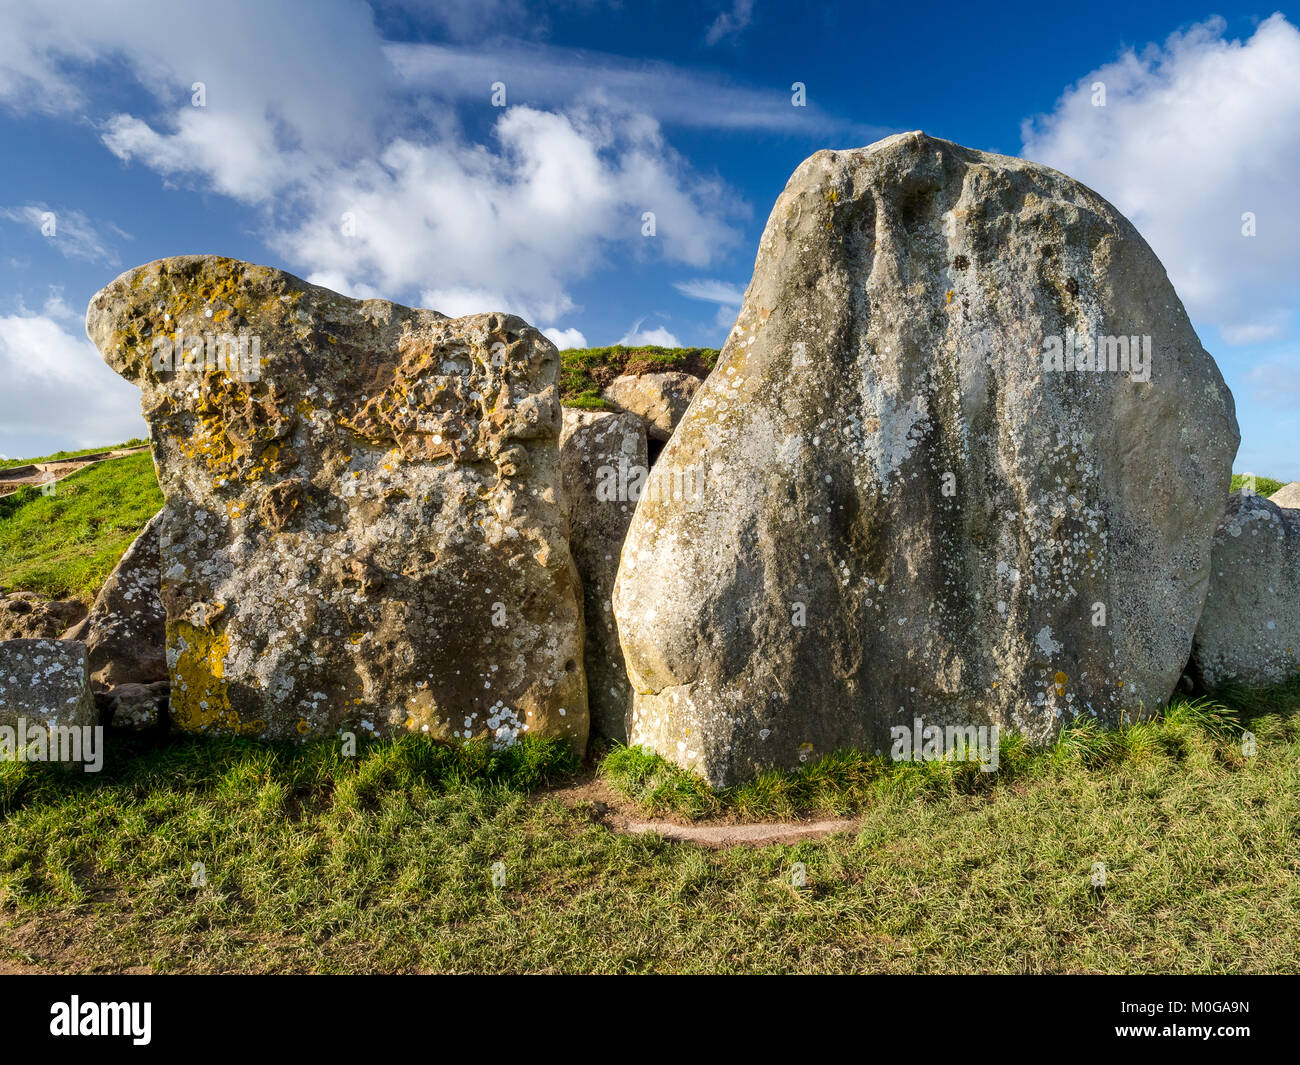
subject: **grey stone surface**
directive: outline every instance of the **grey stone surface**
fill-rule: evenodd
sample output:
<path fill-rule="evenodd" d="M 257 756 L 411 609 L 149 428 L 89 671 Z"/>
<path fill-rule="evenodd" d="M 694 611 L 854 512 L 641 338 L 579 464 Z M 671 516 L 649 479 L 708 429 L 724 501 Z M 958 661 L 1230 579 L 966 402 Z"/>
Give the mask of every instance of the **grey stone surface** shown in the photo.
<path fill-rule="evenodd" d="M 89 683 L 85 647 L 80 642 L 51 639 L 17 639 L 0 641 L 0 725 L 16 728 L 20 717 L 30 725 L 67 728 L 93 726 L 99 723 Z"/>
<path fill-rule="evenodd" d="M 1290 509 L 1300 509 L 1300 481 L 1287 483 L 1269 498 L 1273 502 L 1280 507 Z"/>
<path fill-rule="evenodd" d="M 165 681 L 147 683 L 125 683 L 97 694 L 95 700 L 101 711 L 101 719 L 116 727 L 142 731 L 152 729 L 165 723 L 169 689 L 169 684 Z"/>
<path fill-rule="evenodd" d="M 700 379 L 691 374 L 676 372 L 660 372 L 637 375 L 631 374 L 618 377 L 602 390 L 602 396 L 625 412 L 634 414 L 641 418 L 651 439 L 663 442 L 668 440 L 687 410 L 691 400 L 701 384 Z"/>
<path fill-rule="evenodd" d="M 1234 492 L 1214 542 L 1211 576 L 1206 604 L 1197 629 L 1191 662 L 1194 675 L 1210 689 L 1233 680 L 1248 685 L 1268 685 L 1288 679 L 1300 668 L 1300 511 L 1282 508 L 1270 499 Z"/>
<path fill-rule="evenodd" d="M 714 369 L 655 465 L 650 481 L 693 473 L 703 492 L 690 507 L 662 491 L 640 500 L 624 548 L 613 601 L 636 702 L 630 739 L 723 785 L 772 767 L 789 768 L 843 746 L 889 751 L 892 726 L 1012 726 L 1043 740 L 1079 714 L 1113 724 L 1123 712 L 1151 712 L 1168 699 L 1186 662 L 1208 585 L 1211 541 L 1226 501 L 1238 434 L 1232 398 L 1152 250 L 1129 222 L 1095 192 L 1047 167 L 908 132 L 855 151 L 819 151 L 796 170 L 769 217 L 739 319 Z M 1068 341 L 1081 337 L 1151 337 L 1150 362 L 1073 371 L 1053 358 Z"/>
<path fill-rule="evenodd" d="M 632 698 L 612 607 L 612 596 L 623 542 L 648 471 L 647 440 L 642 420 L 631 413 L 590 412 L 566 409 L 561 440 L 561 455 L 570 531 L 570 547 L 583 584 L 586 643 L 585 658 L 592 732 L 619 742 L 626 742 Z"/>

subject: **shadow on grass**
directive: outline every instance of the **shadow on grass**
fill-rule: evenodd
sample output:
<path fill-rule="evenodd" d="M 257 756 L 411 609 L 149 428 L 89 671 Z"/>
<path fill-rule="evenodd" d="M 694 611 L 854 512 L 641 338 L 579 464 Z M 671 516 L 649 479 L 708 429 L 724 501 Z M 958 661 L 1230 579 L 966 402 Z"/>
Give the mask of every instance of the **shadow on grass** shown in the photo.
<path fill-rule="evenodd" d="M 421 783 L 446 789 L 474 785 L 532 791 L 576 772 L 581 764 L 564 741 L 528 738 L 510 747 L 494 751 L 487 740 L 448 744 L 416 736 L 384 741 L 359 741 L 355 755 L 345 755 L 339 742 L 321 740 L 297 745 L 277 744 L 227 737 L 156 737 L 110 732 L 106 739 L 105 767 L 97 774 L 50 763 L 0 762 L 0 819 L 34 803 L 51 804 L 90 793 L 116 792 L 124 798 L 143 799 L 160 791 L 181 791 L 198 795 L 271 788 L 303 806 L 343 800 L 363 807 L 376 801 L 381 794 Z"/>
<path fill-rule="evenodd" d="M 977 761 L 903 761 L 855 750 L 837 751 L 793 772 L 770 772 L 731 788 L 714 790 L 700 777 L 641 749 L 615 745 L 599 762 L 599 773 L 613 788 L 652 816 L 670 815 L 693 820 L 723 817 L 786 819 L 814 814 L 853 814 L 878 801 L 982 793 L 1053 774 L 1108 771 L 1125 764 L 1204 757 L 1229 766 L 1244 762 L 1242 734 L 1249 731 L 1261 741 L 1294 739 L 1300 702 L 1300 678 L 1270 689 L 1227 688 L 1201 699 L 1175 698 L 1160 716 L 1106 729 L 1086 718 L 1066 726 L 1051 745 L 1035 746 L 1018 733 L 1001 733 L 997 772 L 984 772 Z M 486 740 L 449 744 L 418 737 L 360 743 L 355 756 L 346 756 L 336 740 L 290 745 L 223 737 L 157 737 L 113 732 L 108 737 L 104 769 L 95 775 L 44 763 L 0 763 L 0 819 L 32 804 L 55 805 L 80 795 L 112 793 L 122 799 L 141 801 L 160 792 L 223 795 L 271 791 L 298 809 L 336 803 L 372 807 L 383 794 L 422 785 L 440 788 L 482 787 L 531 792 L 576 774 L 581 763 L 563 741 L 531 738 L 497 751 Z"/>

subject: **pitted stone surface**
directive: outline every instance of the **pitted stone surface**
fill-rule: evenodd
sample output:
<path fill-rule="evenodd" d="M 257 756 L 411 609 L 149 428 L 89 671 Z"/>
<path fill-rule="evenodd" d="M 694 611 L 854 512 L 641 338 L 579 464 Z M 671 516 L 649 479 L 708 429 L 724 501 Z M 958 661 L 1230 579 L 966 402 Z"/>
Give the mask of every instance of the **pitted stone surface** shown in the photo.
<path fill-rule="evenodd" d="M 1155 256 L 1127 219 L 1093 191 L 1046 167 L 909 132 L 856 151 L 819 151 L 796 170 L 768 220 L 739 319 L 710 375 L 654 467 L 651 482 L 676 470 L 703 470 L 703 495 L 692 507 L 651 491 L 638 505 L 623 552 L 613 603 L 636 699 L 630 740 L 722 784 L 847 747 L 889 751 L 891 726 L 1013 726 L 1040 740 L 1079 714 L 1109 722 L 1166 702 L 1186 662 L 1208 584 L 1211 540 L 1225 505 L 1238 434 L 1232 398 Z M 1072 331 L 1078 335 L 1151 337 L 1151 374 L 1050 368 L 1043 355 Z"/>
<path fill-rule="evenodd" d="M 77 600 L 45 600 L 35 593 L 26 590 L 0 595 L 0 640 L 53 638 L 60 637 L 69 626 L 83 620 L 87 614 L 85 604 Z"/>
<path fill-rule="evenodd" d="M 155 262 L 126 273 L 91 300 L 87 330 L 111 367 L 140 387 L 165 503 L 160 544 L 173 726 L 287 739 L 358 730 L 383 735 L 407 730 L 508 744 L 524 733 L 562 737 L 582 751 L 588 730 L 580 604 L 560 494 L 558 352 L 538 331 L 512 315 L 480 314 L 457 319 L 380 300 L 352 300 L 277 270 L 217 257 L 189 256 Z"/>
<path fill-rule="evenodd" d="M 618 377 L 603 390 L 602 396 L 625 412 L 637 415 L 643 422 L 650 438 L 663 442 L 668 440 L 686 412 L 701 382 L 699 378 L 691 374 L 671 371 L 637 375 L 632 373 Z"/>

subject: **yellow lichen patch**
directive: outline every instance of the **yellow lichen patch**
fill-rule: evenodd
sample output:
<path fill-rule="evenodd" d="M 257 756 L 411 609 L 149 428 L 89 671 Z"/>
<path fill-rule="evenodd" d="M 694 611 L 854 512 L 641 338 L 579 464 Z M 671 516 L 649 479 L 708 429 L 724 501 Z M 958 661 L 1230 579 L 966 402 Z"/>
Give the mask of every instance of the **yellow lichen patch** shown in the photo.
<path fill-rule="evenodd" d="M 262 722 L 243 722 L 238 712 L 232 708 L 224 676 L 226 656 L 229 650 L 228 635 L 184 621 L 169 621 L 166 628 L 168 649 L 175 654 L 171 675 L 170 716 L 179 729 L 190 732 L 223 731 L 255 736 L 263 730 Z"/>
<path fill-rule="evenodd" d="M 1055 685 L 1058 696 L 1063 696 L 1065 692 L 1065 686 L 1068 680 L 1068 675 L 1061 671 L 1057 671 L 1054 676 L 1053 680 Z"/>

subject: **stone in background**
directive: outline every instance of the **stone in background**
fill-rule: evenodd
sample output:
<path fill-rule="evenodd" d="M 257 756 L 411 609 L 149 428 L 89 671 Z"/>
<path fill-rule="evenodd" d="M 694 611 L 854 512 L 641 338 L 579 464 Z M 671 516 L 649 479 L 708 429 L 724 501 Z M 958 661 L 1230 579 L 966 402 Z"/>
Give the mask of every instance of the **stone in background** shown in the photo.
<path fill-rule="evenodd" d="M 624 743 L 633 701 L 611 603 L 624 538 L 649 468 L 646 433 L 641 419 L 630 413 L 593 412 L 565 409 L 561 453 L 570 529 L 569 544 L 583 584 L 586 643 L 585 658 L 592 732 Z"/>
<path fill-rule="evenodd" d="M 159 532 L 163 516 L 161 512 L 152 518 L 124 554 L 97 595 L 89 614 L 81 623 L 64 634 L 64 638 L 85 641 L 92 685 L 109 688 L 124 684 L 149 684 L 167 679 L 165 612 L 160 597 Z"/>
<path fill-rule="evenodd" d="M 1210 689 L 1231 681 L 1254 686 L 1274 684 L 1293 676 L 1300 667 L 1300 511 L 1280 507 L 1270 499 L 1238 492 L 1231 496 L 1228 509 L 1215 537 L 1208 596 L 1196 633 L 1191 662 L 1193 676 Z"/>
<path fill-rule="evenodd" d="M 686 411 L 701 383 L 700 379 L 691 374 L 679 372 L 661 372 L 637 375 L 631 374 L 616 377 L 602 392 L 602 397 L 624 411 L 635 415 L 643 421 L 647 433 L 652 440 L 667 442 Z"/>

